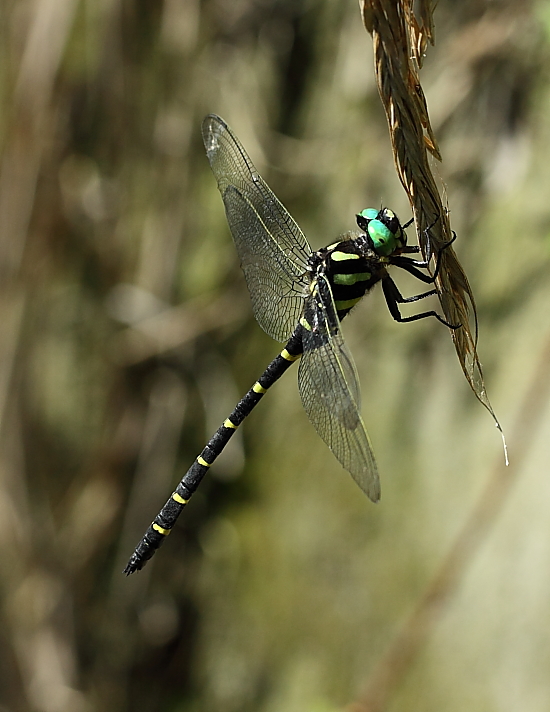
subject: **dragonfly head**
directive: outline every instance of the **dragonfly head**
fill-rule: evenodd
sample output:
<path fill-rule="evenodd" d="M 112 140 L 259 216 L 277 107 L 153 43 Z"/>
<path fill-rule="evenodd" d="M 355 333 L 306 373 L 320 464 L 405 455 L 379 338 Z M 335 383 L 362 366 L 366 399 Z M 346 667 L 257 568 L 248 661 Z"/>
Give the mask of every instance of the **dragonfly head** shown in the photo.
<path fill-rule="evenodd" d="M 407 238 L 406 234 L 401 225 L 397 216 L 389 208 L 382 208 L 380 211 L 373 208 L 369 208 L 364 210 L 356 216 L 358 226 L 365 231 L 369 245 L 376 254 L 387 257 L 393 254 L 401 252 L 406 246 Z"/>

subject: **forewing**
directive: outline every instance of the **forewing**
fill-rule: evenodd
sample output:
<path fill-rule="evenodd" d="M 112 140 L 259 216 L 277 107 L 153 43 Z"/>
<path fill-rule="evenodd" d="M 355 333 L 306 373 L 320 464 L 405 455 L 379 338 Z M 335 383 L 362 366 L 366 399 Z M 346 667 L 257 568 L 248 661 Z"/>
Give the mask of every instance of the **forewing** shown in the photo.
<path fill-rule="evenodd" d="M 295 327 L 302 312 L 305 277 L 311 248 L 299 227 L 258 173 L 240 142 L 221 118 L 210 114 L 203 120 L 202 133 L 207 155 L 225 205 L 227 218 L 240 259 L 252 300 L 255 317 L 264 330 L 271 336 L 280 341 L 288 339 Z"/>
<path fill-rule="evenodd" d="M 329 447 L 338 460 L 372 501 L 377 502 L 380 497 L 380 486 L 377 468 L 370 441 L 360 414 L 359 384 L 353 359 L 343 340 L 338 324 L 338 320 L 331 294 L 328 300 L 325 294 L 329 284 L 325 282 L 324 289 L 315 288 L 306 309 L 311 315 L 311 330 L 306 330 L 303 341 L 304 351 L 300 362 L 298 378 L 301 398 L 308 417 L 319 435 Z"/>

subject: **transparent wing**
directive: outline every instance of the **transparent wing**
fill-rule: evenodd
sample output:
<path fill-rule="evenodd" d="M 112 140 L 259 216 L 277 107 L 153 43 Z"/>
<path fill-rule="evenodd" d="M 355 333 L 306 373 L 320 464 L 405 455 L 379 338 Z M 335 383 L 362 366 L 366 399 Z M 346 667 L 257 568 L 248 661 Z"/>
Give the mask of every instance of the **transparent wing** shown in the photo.
<path fill-rule="evenodd" d="M 305 237 L 299 227 L 258 173 L 240 142 L 221 118 L 215 115 L 209 115 L 203 120 L 202 133 L 206 152 L 224 202 L 228 221 L 236 246 L 251 296 L 255 317 L 264 330 L 273 338 L 280 341 L 286 341 L 294 329 L 303 310 L 304 296 L 304 287 L 307 283 L 306 272 L 311 249 Z"/>
<path fill-rule="evenodd" d="M 353 359 L 343 340 L 329 285 L 324 277 L 319 277 L 306 309 L 306 317 L 312 329 L 306 332 L 303 341 L 304 351 L 300 362 L 298 378 L 300 395 L 308 417 L 319 435 L 329 447 L 338 460 L 372 501 L 377 502 L 380 497 L 380 486 L 377 468 L 370 441 L 360 414 L 360 397 L 359 384 Z"/>

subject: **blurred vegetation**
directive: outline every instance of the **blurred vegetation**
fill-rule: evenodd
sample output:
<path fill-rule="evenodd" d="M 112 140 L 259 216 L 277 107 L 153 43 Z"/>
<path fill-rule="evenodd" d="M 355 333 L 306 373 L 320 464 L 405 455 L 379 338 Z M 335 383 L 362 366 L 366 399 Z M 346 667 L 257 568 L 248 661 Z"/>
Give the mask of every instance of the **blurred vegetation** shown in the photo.
<path fill-rule="evenodd" d="M 500 437 L 463 379 L 448 332 L 434 320 L 400 326 L 392 321 L 378 290 L 356 309 L 343 328 L 361 375 L 364 417 L 379 461 L 384 496 L 377 507 L 369 503 L 313 431 L 303 412 L 292 373 L 270 392 L 196 494 L 170 539 L 143 571 L 127 580 L 120 572 L 144 529 L 210 435 L 279 349 L 256 325 L 200 135 L 200 121 L 209 112 L 219 113 L 232 126 L 267 181 L 317 248 L 354 226 L 354 214 L 367 206 L 389 205 L 406 221 L 411 211 L 394 169 L 385 117 L 374 81 L 371 39 L 363 28 L 356 3 L 314 0 L 5 0 L 0 5 L 0 226 L 0 517 L 2 602 L 0 628 L 0 712 L 176 711 L 181 712 L 330 712 L 357 699 L 387 647 L 417 604 L 484 487 L 494 462 L 502 460 Z M 444 163 L 435 165 L 458 239 L 455 246 L 477 298 L 480 325 L 479 352 L 491 401 L 509 437 L 521 404 L 524 409 L 549 335 L 550 177 L 550 2 L 440 0 L 435 15 L 437 44 L 430 48 L 420 77 Z M 444 604 L 439 626 L 391 691 L 388 710 L 536 712 L 549 709 L 550 624 L 549 448 L 550 412 L 539 404 L 526 450 L 510 459 L 519 478 L 499 517 Z M 403 294 L 414 293 L 415 283 L 398 274 Z"/>

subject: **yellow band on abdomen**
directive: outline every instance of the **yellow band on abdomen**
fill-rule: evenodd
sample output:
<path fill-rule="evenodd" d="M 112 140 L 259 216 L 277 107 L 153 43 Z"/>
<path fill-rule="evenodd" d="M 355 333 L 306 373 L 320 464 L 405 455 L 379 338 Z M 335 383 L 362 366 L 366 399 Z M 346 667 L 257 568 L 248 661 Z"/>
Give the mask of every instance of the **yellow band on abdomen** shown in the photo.
<path fill-rule="evenodd" d="M 173 492 L 172 497 L 172 499 L 180 504 L 184 504 L 183 505 L 187 504 L 189 500 L 187 500 L 181 497 L 177 492 Z"/>
<path fill-rule="evenodd" d="M 280 355 L 282 358 L 288 361 L 294 361 L 300 358 L 301 354 L 295 355 L 290 354 L 286 348 L 284 349 L 283 349 Z"/>
<path fill-rule="evenodd" d="M 159 525 L 153 522 L 152 527 L 153 529 L 164 536 L 168 536 L 170 534 L 171 530 L 160 527 Z"/>

